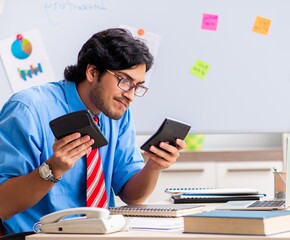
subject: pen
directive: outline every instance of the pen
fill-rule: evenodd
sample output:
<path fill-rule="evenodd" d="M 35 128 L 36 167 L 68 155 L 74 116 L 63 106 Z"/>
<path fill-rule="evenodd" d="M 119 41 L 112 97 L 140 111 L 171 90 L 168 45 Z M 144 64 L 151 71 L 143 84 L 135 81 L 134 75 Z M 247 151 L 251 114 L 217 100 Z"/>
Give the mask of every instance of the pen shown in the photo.
<path fill-rule="evenodd" d="M 284 179 L 281 175 L 277 170 L 277 168 L 273 167 L 274 173 L 278 174 L 279 178 L 281 179 L 284 184 L 285 186 L 286 184 L 286 183 Z"/>

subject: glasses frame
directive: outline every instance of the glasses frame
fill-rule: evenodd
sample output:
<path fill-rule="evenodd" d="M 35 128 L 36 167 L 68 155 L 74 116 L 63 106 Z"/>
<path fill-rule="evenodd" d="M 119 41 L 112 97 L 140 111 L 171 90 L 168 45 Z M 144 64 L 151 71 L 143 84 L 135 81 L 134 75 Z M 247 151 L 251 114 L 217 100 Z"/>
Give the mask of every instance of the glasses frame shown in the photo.
<path fill-rule="evenodd" d="M 135 84 L 133 81 L 126 78 L 120 76 L 113 72 L 109 70 L 105 70 L 109 73 L 114 76 L 118 79 L 118 83 L 117 86 L 122 90 L 126 92 L 130 92 L 133 88 L 134 90 L 134 95 L 140 97 L 144 96 L 148 90 L 148 88 L 143 85 L 139 84 Z M 120 86 L 120 83 L 123 81 L 130 82 L 130 86 L 129 89 L 125 89 Z M 144 90 L 144 93 L 140 94 L 137 93 L 139 88 Z"/>

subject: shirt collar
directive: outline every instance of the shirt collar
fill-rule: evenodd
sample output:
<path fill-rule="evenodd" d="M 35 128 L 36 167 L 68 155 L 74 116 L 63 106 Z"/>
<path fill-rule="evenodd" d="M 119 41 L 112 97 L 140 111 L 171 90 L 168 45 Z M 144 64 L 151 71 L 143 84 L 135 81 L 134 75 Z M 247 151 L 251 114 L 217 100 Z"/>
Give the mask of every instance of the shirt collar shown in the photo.
<path fill-rule="evenodd" d="M 60 83 L 64 91 L 67 103 L 70 110 L 70 112 L 78 111 L 82 110 L 87 109 L 87 108 L 81 99 L 78 93 L 75 83 L 67 80 L 62 80 Z M 102 122 L 103 113 L 101 112 L 98 114 L 95 115 L 99 118 L 99 125 L 101 121 Z"/>
<path fill-rule="evenodd" d="M 63 88 L 68 106 L 71 112 L 87 109 L 85 105 L 81 99 L 77 91 L 76 85 L 74 82 L 66 81 L 68 80 L 63 80 L 61 83 L 62 88 Z"/>

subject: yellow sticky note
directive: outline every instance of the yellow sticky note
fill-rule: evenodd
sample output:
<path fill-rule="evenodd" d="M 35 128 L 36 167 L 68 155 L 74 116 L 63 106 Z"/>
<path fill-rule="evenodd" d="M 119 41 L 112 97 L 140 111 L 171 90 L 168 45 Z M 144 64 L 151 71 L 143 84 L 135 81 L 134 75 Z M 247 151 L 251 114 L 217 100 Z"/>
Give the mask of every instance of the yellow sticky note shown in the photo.
<path fill-rule="evenodd" d="M 190 73 L 199 78 L 203 80 L 208 72 L 210 68 L 210 65 L 206 63 L 201 60 L 198 59 L 195 63 L 191 70 L 190 69 Z"/>
<path fill-rule="evenodd" d="M 271 23 L 271 21 L 272 20 L 261 17 L 257 16 L 253 27 L 252 31 L 255 32 L 266 35 L 268 34 Z"/>

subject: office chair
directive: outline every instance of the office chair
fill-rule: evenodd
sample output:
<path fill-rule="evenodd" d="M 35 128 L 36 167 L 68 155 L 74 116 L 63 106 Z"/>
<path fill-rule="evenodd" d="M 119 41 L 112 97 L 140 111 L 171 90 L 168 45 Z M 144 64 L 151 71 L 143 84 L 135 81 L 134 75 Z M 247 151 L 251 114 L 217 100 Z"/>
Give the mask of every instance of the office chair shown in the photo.
<path fill-rule="evenodd" d="M 22 233 L 10 234 L 0 237 L 0 240 L 25 240 L 25 237 L 32 234 L 35 234 L 35 232 L 20 232 Z"/>
<path fill-rule="evenodd" d="M 29 235 L 36 233 L 34 232 L 25 232 L 14 234 L 12 234 L 4 235 L 4 229 L 1 218 L 0 220 L 0 240 L 25 240 L 25 237 Z"/>
<path fill-rule="evenodd" d="M 4 227 L 3 226 L 1 218 L 0 221 L 0 239 L 3 235 L 4 237 Z"/>

